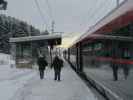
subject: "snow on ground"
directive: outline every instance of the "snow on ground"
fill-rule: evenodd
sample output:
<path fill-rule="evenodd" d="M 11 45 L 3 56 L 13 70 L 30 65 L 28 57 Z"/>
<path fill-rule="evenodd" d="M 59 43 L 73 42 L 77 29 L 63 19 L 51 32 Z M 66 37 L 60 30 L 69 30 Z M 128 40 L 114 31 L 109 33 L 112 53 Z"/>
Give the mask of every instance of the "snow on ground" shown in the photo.
<path fill-rule="evenodd" d="M 39 75 L 37 74 L 33 79 L 29 81 L 29 83 L 25 85 L 25 87 L 20 90 L 12 99 L 13 100 L 46 100 L 97 100 L 97 98 L 95 96 L 81 80 L 72 70 L 69 66 L 68 68 L 68 64 L 66 64 L 62 71 L 61 81 L 60 82 L 52 80 L 54 79 L 54 75 L 53 70 L 49 69 L 46 70 L 45 74 L 45 78 L 42 80 L 39 79 Z"/>
<path fill-rule="evenodd" d="M 45 72 L 45 79 L 41 80 L 39 78 L 39 74 L 37 70 L 23 69 L 16 69 L 15 67 L 11 68 L 11 63 L 9 55 L 1 54 L 0 55 L 0 62 L 2 62 L 0 65 L 0 99 L 5 100 L 97 100 L 95 96 L 81 80 L 72 70 L 69 66 L 68 68 L 68 64 L 66 64 L 62 71 L 62 78 L 61 82 L 54 81 L 53 78 L 53 74 L 54 76 L 53 70 L 52 70 L 48 68 L 47 69 Z"/>
<path fill-rule="evenodd" d="M 15 67 L 14 65 L 12 69 L 11 66 L 14 62 L 13 59 L 11 62 L 11 58 L 10 55 L 0 53 L 0 99 L 5 100 L 9 100 L 15 95 L 18 90 L 24 86 L 24 83 L 25 85 L 28 81 L 30 79 L 35 75 L 35 71 L 34 71 L 27 69 L 20 69 L 22 70 L 14 68 Z"/>

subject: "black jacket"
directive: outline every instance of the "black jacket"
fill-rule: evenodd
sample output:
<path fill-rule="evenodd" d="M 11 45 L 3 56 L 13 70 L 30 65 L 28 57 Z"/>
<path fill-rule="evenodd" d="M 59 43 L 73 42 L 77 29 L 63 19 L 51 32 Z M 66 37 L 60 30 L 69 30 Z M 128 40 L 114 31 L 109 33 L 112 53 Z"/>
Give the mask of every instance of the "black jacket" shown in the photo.
<path fill-rule="evenodd" d="M 45 70 L 45 68 L 48 64 L 44 57 L 39 57 L 37 61 L 39 68 L 39 70 Z"/>
<path fill-rule="evenodd" d="M 53 61 L 51 68 L 53 67 L 55 70 L 60 70 L 63 66 L 63 60 L 60 59 L 56 56 Z"/>

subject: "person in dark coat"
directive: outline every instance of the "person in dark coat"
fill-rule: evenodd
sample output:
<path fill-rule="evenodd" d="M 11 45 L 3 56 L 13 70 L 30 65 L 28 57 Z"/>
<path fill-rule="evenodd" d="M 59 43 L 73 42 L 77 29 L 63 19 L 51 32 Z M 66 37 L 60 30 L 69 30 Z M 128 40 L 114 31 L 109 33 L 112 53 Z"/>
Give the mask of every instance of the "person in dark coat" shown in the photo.
<path fill-rule="evenodd" d="M 111 63 L 111 67 L 113 71 L 113 75 L 114 81 L 117 81 L 118 79 L 118 67 L 119 65 L 113 62 Z"/>
<path fill-rule="evenodd" d="M 129 64 L 126 62 L 122 64 L 122 67 L 125 80 L 126 80 L 129 75 L 130 69 Z M 125 49 L 122 54 L 122 58 L 125 60 L 129 60 L 130 59 L 130 55 L 128 49 Z"/>
<path fill-rule="evenodd" d="M 120 54 L 118 52 L 119 50 L 117 46 L 118 44 L 117 43 L 112 46 L 111 55 L 112 57 L 111 66 L 113 73 L 113 77 L 114 81 L 117 81 L 118 79 L 118 71 L 120 64 L 119 66 L 119 62 L 117 62 L 114 60 L 118 58 Z"/>
<path fill-rule="evenodd" d="M 37 59 L 37 61 L 39 68 L 40 75 L 40 79 L 43 79 L 44 77 L 44 71 L 45 69 L 48 64 L 46 60 L 45 61 L 45 57 L 41 56 Z"/>
<path fill-rule="evenodd" d="M 54 80 L 56 80 L 60 81 L 61 70 L 63 66 L 63 60 L 61 59 L 57 56 L 56 55 L 51 66 L 51 68 L 54 68 Z"/>

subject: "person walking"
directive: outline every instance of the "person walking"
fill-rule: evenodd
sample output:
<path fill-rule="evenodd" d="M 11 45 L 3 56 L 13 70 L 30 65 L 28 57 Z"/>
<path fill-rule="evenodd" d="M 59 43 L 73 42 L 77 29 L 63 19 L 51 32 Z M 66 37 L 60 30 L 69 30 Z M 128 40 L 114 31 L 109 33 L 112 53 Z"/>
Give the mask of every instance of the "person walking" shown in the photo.
<path fill-rule="evenodd" d="M 44 71 L 46 67 L 48 64 L 44 56 L 40 55 L 40 56 L 37 60 L 38 65 L 39 67 L 40 79 L 43 79 L 44 77 Z"/>
<path fill-rule="evenodd" d="M 113 62 L 111 63 L 111 67 L 113 71 L 113 77 L 114 81 L 117 81 L 118 79 L 118 64 L 117 64 Z"/>
<path fill-rule="evenodd" d="M 111 59 L 110 65 L 112 69 L 113 73 L 113 80 L 116 81 L 118 80 L 118 70 L 120 65 L 119 62 L 116 61 L 117 58 L 119 58 L 120 54 L 118 51 L 120 50 L 118 47 L 119 44 L 115 41 L 113 41 L 111 53 L 112 61 Z"/>
<path fill-rule="evenodd" d="M 56 80 L 60 81 L 61 70 L 63 66 L 63 60 L 56 55 L 52 63 L 51 68 L 54 68 L 54 80 Z"/>
<path fill-rule="evenodd" d="M 122 57 L 125 61 L 126 62 L 122 64 L 122 67 L 125 80 L 126 80 L 129 75 L 130 71 L 130 67 L 128 66 L 130 66 L 127 61 L 130 59 L 130 54 L 128 50 L 129 49 L 124 49 Z"/>

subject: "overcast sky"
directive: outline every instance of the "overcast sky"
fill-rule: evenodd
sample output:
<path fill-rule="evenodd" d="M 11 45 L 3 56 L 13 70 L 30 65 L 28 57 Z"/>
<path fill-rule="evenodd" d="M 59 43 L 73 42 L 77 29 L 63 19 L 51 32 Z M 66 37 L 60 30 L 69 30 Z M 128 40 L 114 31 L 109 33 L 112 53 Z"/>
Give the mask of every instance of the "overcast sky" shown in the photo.
<path fill-rule="evenodd" d="M 53 19 L 55 22 L 55 31 L 60 32 L 86 32 L 89 27 L 90 26 L 94 24 L 101 18 L 106 14 L 113 8 L 116 6 L 116 0 L 37 0 L 41 9 L 43 13 L 43 19 L 40 15 L 39 12 L 35 3 L 35 0 L 7 0 L 8 2 L 8 6 L 7 11 L 0 11 L 2 13 L 6 14 L 6 15 L 14 17 L 27 22 L 28 23 L 34 26 L 42 31 L 45 30 L 46 26 L 46 22 L 49 30 L 51 29 L 51 23 Z M 122 1 L 124 0 L 119 0 Z"/>

